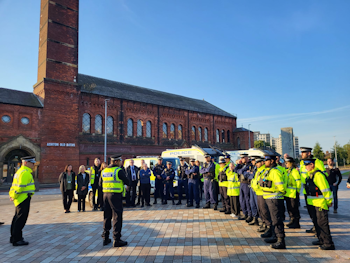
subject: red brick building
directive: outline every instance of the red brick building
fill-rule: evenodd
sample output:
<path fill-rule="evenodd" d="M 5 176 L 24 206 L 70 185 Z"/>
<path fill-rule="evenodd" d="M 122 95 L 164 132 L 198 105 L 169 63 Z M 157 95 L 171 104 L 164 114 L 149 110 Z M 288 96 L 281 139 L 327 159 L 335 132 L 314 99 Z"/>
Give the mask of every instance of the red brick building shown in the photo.
<path fill-rule="evenodd" d="M 34 86 L 34 92 L 30 93 L 0 88 L 0 178 L 5 176 L 9 182 L 22 155 L 35 155 L 40 162 L 39 169 L 36 174 L 38 180 L 43 183 L 56 182 L 58 175 L 69 162 L 77 170 L 80 164 L 91 165 L 95 157 L 103 157 L 104 147 L 105 122 L 107 122 L 107 156 L 118 153 L 126 157 L 134 155 L 159 155 L 164 149 L 189 147 L 193 144 L 204 146 L 212 145 L 229 150 L 248 148 L 248 130 L 236 128 L 236 117 L 205 101 L 85 75 L 78 73 L 78 30 L 79 0 L 41 0 L 41 7 L 38 70 L 37 82 Z M 107 119 L 105 117 L 105 102 L 108 98 Z M 251 132 L 251 146 L 254 137 Z"/>

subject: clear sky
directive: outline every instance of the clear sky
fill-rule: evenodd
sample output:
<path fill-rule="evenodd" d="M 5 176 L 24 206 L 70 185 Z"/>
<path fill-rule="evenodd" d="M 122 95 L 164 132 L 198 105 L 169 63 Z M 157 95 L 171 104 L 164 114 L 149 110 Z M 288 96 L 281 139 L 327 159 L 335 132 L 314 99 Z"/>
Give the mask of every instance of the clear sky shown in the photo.
<path fill-rule="evenodd" d="M 325 150 L 330 150 L 334 142 L 334 135 L 341 145 L 350 141 L 350 1 L 308 0 L 281 1 L 191 0 L 164 1 L 160 0 L 80 0 L 79 72 L 86 74 L 205 100 L 225 110 L 238 116 L 238 126 L 250 127 L 252 131 L 269 132 L 277 138 L 281 127 L 293 127 L 301 146 L 314 146 L 317 140 Z M 40 0 L 0 0 L 0 87 L 32 92 L 32 86 L 36 83 L 39 30 Z"/>

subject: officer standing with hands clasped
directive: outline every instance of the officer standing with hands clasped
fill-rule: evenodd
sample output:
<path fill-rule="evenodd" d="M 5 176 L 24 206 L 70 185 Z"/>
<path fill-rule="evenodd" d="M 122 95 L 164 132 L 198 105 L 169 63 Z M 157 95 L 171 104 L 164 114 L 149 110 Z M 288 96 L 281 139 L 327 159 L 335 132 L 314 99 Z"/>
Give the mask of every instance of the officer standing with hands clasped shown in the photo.
<path fill-rule="evenodd" d="M 215 191 L 215 186 L 213 182 L 215 178 L 215 165 L 212 160 L 210 155 L 206 153 L 205 157 L 206 161 L 203 166 L 203 167 L 200 171 L 201 174 L 203 174 L 204 180 L 204 192 L 206 201 L 206 205 L 203 208 L 205 209 L 210 208 L 210 204 L 214 204 L 214 210 L 217 210 L 217 201 Z"/>
<path fill-rule="evenodd" d="M 104 202 L 104 224 L 103 228 L 104 230 L 102 235 L 103 241 L 104 246 L 110 243 L 112 239 L 109 239 L 109 232 L 111 228 L 111 220 L 113 217 L 113 236 L 114 240 L 113 247 L 121 247 L 127 245 L 126 241 L 121 240 L 121 235 L 123 216 L 123 206 L 122 202 L 124 190 L 124 185 L 129 186 L 129 181 L 125 173 L 124 169 L 121 168 L 122 164 L 122 160 L 121 155 L 115 155 L 110 157 L 111 163 L 108 167 L 103 170 L 100 181 L 102 185 L 103 196 Z"/>
<path fill-rule="evenodd" d="M 187 207 L 192 207 L 193 205 L 193 199 L 195 200 L 196 204 L 196 208 L 200 207 L 199 202 L 200 204 L 199 189 L 199 176 L 200 178 L 199 172 L 199 168 L 195 163 L 195 159 L 191 159 L 190 164 L 191 165 L 186 171 L 187 176 L 188 174 L 188 202 Z"/>
<path fill-rule="evenodd" d="M 226 173 L 226 172 L 229 167 L 229 163 L 226 163 L 225 159 L 223 158 L 219 160 L 219 173 L 218 177 L 219 183 L 219 189 L 221 197 L 222 202 L 223 204 L 223 208 L 219 211 L 227 214 L 231 214 L 230 198 L 227 194 L 228 184 L 228 179 Z"/>
<path fill-rule="evenodd" d="M 324 250 L 334 250 L 335 248 L 330 232 L 328 216 L 328 210 L 332 205 L 333 199 L 333 195 L 328 183 L 326 176 L 323 171 L 321 171 L 315 166 L 316 159 L 311 158 L 307 159 L 304 159 L 304 164 L 308 174 L 306 181 L 305 190 L 306 190 L 307 200 L 315 228 L 318 240 L 311 243 L 314 245 L 319 245 L 319 249 Z"/>
<path fill-rule="evenodd" d="M 161 198 L 159 199 L 163 200 L 163 193 L 164 189 L 163 180 L 161 175 L 165 167 L 162 163 L 162 160 L 164 160 L 160 157 L 158 157 L 158 161 L 157 165 L 155 165 L 152 171 L 155 177 L 156 177 L 155 182 L 154 199 L 154 203 L 152 204 L 157 204 L 157 198 Z"/>
<path fill-rule="evenodd" d="M 16 173 L 14 176 L 12 185 L 9 192 L 10 200 L 14 202 L 15 208 L 16 206 L 15 214 L 12 221 L 10 242 L 15 246 L 19 246 L 28 245 L 29 243 L 23 240 L 22 231 L 26 223 L 29 214 L 31 197 L 35 191 L 35 187 L 32 172 L 35 171 L 35 157 L 31 156 L 21 158 L 22 162 L 22 166 Z"/>
<path fill-rule="evenodd" d="M 180 158 L 180 164 L 178 167 L 178 178 L 179 176 L 178 183 L 178 194 L 179 200 L 177 204 L 175 205 L 179 205 L 183 204 L 181 202 L 183 193 L 183 189 L 184 190 L 186 197 L 187 201 L 187 205 L 189 203 L 188 192 L 188 180 L 186 172 L 188 166 L 183 158 Z"/>
<path fill-rule="evenodd" d="M 169 161 L 166 162 L 167 166 L 163 171 L 161 175 L 162 177 L 164 188 L 163 199 L 162 203 L 163 205 L 167 204 L 167 201 L 169 196 L 169 194 L 172 201 L 172 204 L 175 205 L 174 196 L 173 182 L 175 177 L 175 172 L 173 168 L 172 167 L 172 163 Z"/>

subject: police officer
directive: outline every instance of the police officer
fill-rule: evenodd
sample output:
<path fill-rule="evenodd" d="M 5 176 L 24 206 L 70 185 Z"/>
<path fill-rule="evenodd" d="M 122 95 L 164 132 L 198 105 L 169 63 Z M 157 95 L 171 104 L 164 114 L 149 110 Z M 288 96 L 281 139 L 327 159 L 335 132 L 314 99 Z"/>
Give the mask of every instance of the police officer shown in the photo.
<path fill-rule="evenodd" d="M 316 159 L 310 158 L 304 160 L 304 164 L 308 174 L 305 187 L 309 209 L 312 215 L 313 222 L 315 226 L 318 240 L 311 243 L 314 245 L 319 245 L 319 249 L 324 250 L 334 250 L 335 248 L 330 232 L 328 216 L 328 210 L 332 205 L 333 199 L 332 192 L 330 188 L 324 172 L 319 170 L 316 166 Z"/>
<path fill-rule="evenodd" d="M 161 175 L 162 176 L 164 193 L 163 194 L 163 199 L 162 204 L 164 205 L 166 204 L 170 194 L 171 201 L 172 199 L 172 204 L 175 205 L 174 196 L 174 192 L 173 183 L 175 176 L 175 172 L 173 168 L 172 167 L 172 163 L 169 161 L 166 162 L 167 166 L 163 171 Z"/>
<path fill-rule="evenodd" d="M 235 164 L 231 163 L 230 162 L 229 167 L 226 171 L 227 178 L 228 182 L 227 193 L 230 199 L 231 213 L 231 217 L 236 218 L 234 217 L 238 217 L 240 210 L 239 194 L 240 192 L 240 181 L 237 173 L 234 172 Z"/>
<path fill-rule="evenodd" d="M 12 185 L 9 192 L 10 200 L 13 201 L 16 208 L 15 210 L 15 214 L 12 221 L 11 228 L 11 233 L 10 242 L 15 246 L 19 246 L 28 245 L 29 243 L 23 239 L 22 232 L 27 220 L 29 214 L 31 197 L 34 195 L 35 187 L 32 172 L 35 171 L 35 157 L 31 156 L 21 158 L 22 162 L 22 166 L 16 173 L 14 176 Z"/>
<path fill-rule="evenodd" d="M 129 181 L 125 173 L 125 170 L 121 168 L 122 164 L 122 160 L 121 155 L 115 155 L 110 157 L 111 161 L 110 165 L 102 171 L 101 180 L 100 180 L 102 188 L 103 193 L 104 205 L 104 223 L 102 237 L 104 246 L 110 243 L 112 239 L 109 239 L 109 232 L 111 228 L 111 220 L 113 217 L 113 236 L 114 240 L 113 247 L 121 247 L 127 245 L 126 241 L 121 240 L 121 235 L 123 216 L 123 206 L 122 202 L 124 190 L 124 185 L 129 186 Z"/>
<path fill-rule="evenodd" d="M 199 173 L 199 168 L 195 163 L 196 159 L 191 159 L 190 163 L 190 167 L 186 170 L 186 173 L 189 179 L 188 180 L 188 202 L 187 207 L 192 207 L 193 205 L 193 199 L 195 200 L 196 204 L 196 208 L 200 208 L 199 188 L 199 182 L 200 178 Z"/>
<path fill-rule="evenodd" d="M 251 181 L 253 180 L 256 173 L 257 172 L 256 161 L 257 158 L 261 158 L 258 156 L 251 156 L 251 161 L 252 165 L 245 173 L 244 171 L 244 176 L 249 178 L 248 179 L 249 185 L 248 185 L 250 189 L 250 205 L 252 213 L 253 220 L 247 224 L 251 225 L 259 225 L 258 216 L 258 211 L 257 196 L 255 192 L 252 188 L 251 185 Z"/>
<path fill-rule="evenodd" d="M 206 201 L 206 205 L 203 208 L 205 209 L 210 208 L 210 204 L 214 204 L 214 210 L 217 210 L 217 200 L 215 190 L 215 184 L 213 183 L 215 178 L 215 165 L 211 158 L 210 154 L 206 154 L 205 157 L 206 161 L 203 166 L 203 167 L 200 171 L 201 174 L 203 174 L 204 180 L 204 193 Z"/>
<path fill-rule="evenodd" d="M 163 193 L 164 189 L 163 180 L 161 175 L 164 169 L 165 169 L 165 165 L 162 164 L 163 159 L 160 157 L 159 156 L 157 161 L 158 161 L 157 165 L 154 166 L 153 170 L 152 170 L 155 177 L 156 177 L 155 181 L 154 198 L 154 203 L 152 204 L 157 204 L 157 198 L 161 198 L 159 199 L 163 200 Z"/>
<path fill-rule="evenodd" d="M 272 226 L 269 230 L 272 237 L 264 240 L 267 243 L 272 243 L 271 247 L 275 249 L 285 249 L 285 236 L 283 220 L 285 185 L 283 176 L 281 172 L 277 167 L 276 162 L 276 157 L 273 155 L 266 155 L 265 158 L 265 172 L 259 180 L 259 184 L 263 192 L 263 196 L 270 212 L 272 222 Z"/>
<path fill-rule="evenodd" d="M 184 162 L 186 161 L 182 158 L 180 158 L 180 164 L 178 167 L 178 178 L 179 176 L 178 183 L 178 191 L 179 201 L 175 204 L 177 205 L 181 205 L 181 203 L 183 192 L 184 190 L 186 197 L 187 201 L 187 205 L 189 203 L 188 192 L 188 180 L 187 176 L 186 171 L 188 167 L 187 163 Z"/>
<path fill-rule="evenodd" d="M 102 189 L 103 188 L 99 187 L 99 180 L 101 172 L 100 170 L 101 166 L 101 162 L 99 158 L 95 158 L 94 163 L 94 165 L 90 167 L 90 183 L 92 187 L 92 194 L 93 210 L 97 210 L 99 208 L 101 212 L 103 209 L 103 198 Z M 97 194 L 97 204 L 96 201 L 96 192 Z"/>
<path fill-rule="evenodd" d="M 243 173 L 250 169 L 251 165 L 248 158 L 248 154 L 240 154 L 241 159 L 237 162 L 237 165 L 234 170 L 239 176 L 240 178 L 240 196 L 239 194 L 241 208 L 244 215 L 243 217 L 241 216 L 237 219 L 241 220 L 245 220 L 248 223 L 252 221 L 253 220 L 252 215 L 250 204 L 250 195 L 249 182 L 248 175 Z"/>
<path fill-rule="evenodd" d="M 199 182 L 200 190 L 200 200 L 202 200 L 203 190 L 204 179 L 202 174 L 200 172 L 199 174 L 199 178 L 200 178 Z M 201 170 L 202 166 L 201 166 L 199 161 L 197 159 L 195 162 L 195 165 L 199 167 L 199 170 Z"/>
<path fill-rule="evenodd" d="M 303 192 L 306 204 L 307 209 L 312 222 L 314 222 L 314 219 L 312 218 L 312 214 L 314 214 L 309 211 L 310 210 L 310 206 L 308 205 L 306 192 L 305 189 L 305 185 L 306 181 L 308 178 L 308 174 L 303 160 L 311 158 L 311 156 L 312 148 L 308 147 L 300 147 L 301 155 L 302 161 L 301 159 L 300 165 L 300 169 L 301 181 L 304 187 Z M 324 165 L 322 161 L 316 158 L 315 161 L 315 166 L 322 172 L 323 172 L 328 176 L 324 167 Z M 310 229 L 306 230 L 306 233 L 312 233 L 312 234 L 316 233 L 315 226 L 314 226 Z"/>
<path fill-rule="evenodd" d="M 219 211 L 221 212 L 224 212 L 226 214 L 231 214 L 230 199 L 227 193 L 228 182 L 226 172 L 229 167 L 229 162 L 227 165 L 224 158 L 223 158 L 219 160 L 219 173 L 218 177 L 219 185 L 219 190 L 221 195 L 221 199 L 223 204 L 223 208 Z"/>
<path fill-rule="evenodd" d="M 295 165 L 293 157 L 288 157 L 285 159 L 287 171 L 286 169 L 286 188 L 285 201 L 287 206 L 287 210 L 290 217 L 290 222 L 286 226 L 290 228 L 301 228 L 299 223 L 300 219 L 299 204 L 299 195 L 301 187 L 301 183 L 300 174 Z"/>

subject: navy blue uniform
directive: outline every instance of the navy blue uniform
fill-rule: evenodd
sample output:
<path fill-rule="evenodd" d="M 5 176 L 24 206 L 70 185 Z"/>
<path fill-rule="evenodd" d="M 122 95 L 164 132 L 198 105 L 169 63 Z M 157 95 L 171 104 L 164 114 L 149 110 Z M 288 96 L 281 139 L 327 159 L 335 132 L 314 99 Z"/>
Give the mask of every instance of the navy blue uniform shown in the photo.
<path fill-rule="evenodd" d="M 163 201 L 163 191 L 164 187 L 162 181 L 163 183 L 163 179 L 158 179 L 157 175 L 161 176 L 163 171 L 165 168 L 165 167 L 162 163 L 161 165 L 157 164 L 152 170 L 155 177 L 156 177 L 155 182 L 154 199 L 154 203 L 158 202 L 157 201 L 157 198 L 161 198 Z"/>
<path fill-rule="evenodd" d="M 165 168 L 162 173 L 163 187 L 164 191 L 163 194 L 163 203 L 166 203 L 169 197 L 169 193 L 172 201 L 174 202 L 174 194 L 173 181 L 175 177 L 175 172 L 173 168 L 167 169 L 169 168 Z M 167 181 L 167 177 L 170 177 L 169 181 L 168 179 Z"/>
<path fill-rule="evenodd" d="M 182 166 L 178 166 L 178 178 L 179 176 L 178 183 L 178 187 L 179 203 L 181 203 L 183 192 L 185 192 L 187 203 L 189 203 L 188 192 L 188 180 L 186 172 L 188 166 L 186 163 Z"/>
<path fill-rule="evenodd" d="M 252 214 L 250 204 L 250 192 L 248 176 L 247 174 L 245 175 L 243 173 L 250 169 L 251 163 L 246 163 L 248 164 L 239 164 L 235 167 L 234 172 L 235 172 L 239 175 L 240 181 L 240 194 L 239 198 L 242 211 L 245 216 L 252 216 Z"/>
<path fill-rule="evenodd" d="M 250 183 L 253 178 L 254 180 L 254 177 L 257 169 L 254 165 L 254 169 L 252 165 L 248 170 L 244 172 L 244 176 L 246 176 L 248 177 L 250 192 L 250 206 L 253 218 L 254 217 L 258 217 L 258 205 L 257 196 L 253 189 L 250 187 Z"/>
<path fill-rule="evenodd" d="M 200 202 L 199 193 L 199 182 L 200 178 L 199 171 L 199 167 L 195 165 L 190 167 L 186 170 L 186 174 L 188 175 L 188 201 L 189 205 L 193 205 L 193 198 L 198 206 Z"/>
<path fill-rule="evenodd" d="M 215 186 L 213 182 L 215 177 L 215 165 L 212 161 L 208 163 L 204 163 L 204 167 L 200 170 L 200 173 L 203 174 L 204 180 L 204 191 L 206 202 L 206 203 L 217 204 L 217 200 L 216 195 Z"/>

